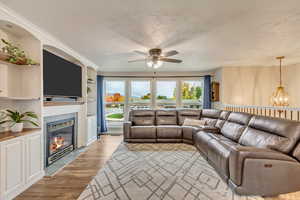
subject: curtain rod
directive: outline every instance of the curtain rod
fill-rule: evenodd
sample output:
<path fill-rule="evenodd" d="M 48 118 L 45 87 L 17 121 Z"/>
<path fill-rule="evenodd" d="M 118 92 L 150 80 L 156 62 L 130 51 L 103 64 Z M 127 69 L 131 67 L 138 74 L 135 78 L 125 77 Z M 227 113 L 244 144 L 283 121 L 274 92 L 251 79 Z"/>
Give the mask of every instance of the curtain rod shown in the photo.
<path fill-rule="evenodd" d="M 198 78 L 205 77 L 205 75 L 193 76 L 171 76 L 173 75 L 167 76 L 121 76 L 123 75 L 117 76 L 110 76 L 102 75 L 103 77 L 112 78 Z M 212 77 L 213 77 L 213 75 L 209 75 Z"/>

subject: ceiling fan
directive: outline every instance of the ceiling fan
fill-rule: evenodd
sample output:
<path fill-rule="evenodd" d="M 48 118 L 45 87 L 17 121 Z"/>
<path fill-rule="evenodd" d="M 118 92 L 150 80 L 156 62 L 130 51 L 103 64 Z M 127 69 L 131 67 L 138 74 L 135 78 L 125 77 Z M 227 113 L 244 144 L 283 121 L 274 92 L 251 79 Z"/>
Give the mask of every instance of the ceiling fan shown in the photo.
<path fill-rule="evenodd" d="M 140 51 L 133 51 L 136 53 L 146 56 L 145 58 L 141 59 L 132 60 L 128 61 L 130 63 L 135 62 L 139 62 L 143 61 L 146 62 L 147 66 L 152 68 L 156 69 L 162 66 L 163 62 L 180 63 L 183 61 L 181 60 L 169 58 L 167 58 L 179 54 L 177 53 L 180 53 L 175 50 L 163 53 L 161 49 L 159 48 L 152 48 L 154 49 L 150 49 L 148 53 Z"/>

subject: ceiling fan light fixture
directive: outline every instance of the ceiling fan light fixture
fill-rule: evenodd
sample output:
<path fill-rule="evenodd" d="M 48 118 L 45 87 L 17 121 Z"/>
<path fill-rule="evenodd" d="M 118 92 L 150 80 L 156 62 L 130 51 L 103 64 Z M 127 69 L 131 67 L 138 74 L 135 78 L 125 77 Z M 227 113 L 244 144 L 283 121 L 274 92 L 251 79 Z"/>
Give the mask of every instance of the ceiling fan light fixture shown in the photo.
<path fill-rule="evenodd" d="M 161 49 L 159 48 L 152 48 L 154 49 L 150 49 L 148 54 L 144 52 L 138 51 L 134 51 L 134 52 L 139 54 L 146 55 L 146 58 L 142 59 L 129 60 L 128 63 L 144 61 L 146 65 L 150 68 L 156 69 L 162 66 L 164 62 L 173 63 L 182 63 L 182 60 L 170 58 L 169 57 L 173 56 L 178 54 L 179 53 L 175 50 L 170 51 L 166 52 L 163 54 Z"/>
<path fill-rule="evenodd" d="M 156 69 L 162 66 L 163 63 L 164 62 L 157 59 L 153 59 L 152 57 L 149 57 L 146 63 L 149 68 L 153 68 Z"/>

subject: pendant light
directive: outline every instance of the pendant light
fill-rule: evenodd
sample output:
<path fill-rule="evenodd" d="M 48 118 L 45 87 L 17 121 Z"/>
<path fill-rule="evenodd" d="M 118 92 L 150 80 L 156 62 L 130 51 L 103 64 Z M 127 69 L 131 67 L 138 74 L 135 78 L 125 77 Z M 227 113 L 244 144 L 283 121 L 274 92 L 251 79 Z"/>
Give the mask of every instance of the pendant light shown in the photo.
<path fill-rule="evenodd" d="M 282 59 L 286 58 L 283 56 L 279 56 L 281 57 L 276 57 L 280 62 L 280 76 L 279 85 L 276 89 L 276 90 L 273 94 L 271 98 L 272 107 L 273 106 L 282 106 L 280 107 L 288 106 L 289 104 L 289 98 L 288 93 L 287 93 L 282 85 Z"/>

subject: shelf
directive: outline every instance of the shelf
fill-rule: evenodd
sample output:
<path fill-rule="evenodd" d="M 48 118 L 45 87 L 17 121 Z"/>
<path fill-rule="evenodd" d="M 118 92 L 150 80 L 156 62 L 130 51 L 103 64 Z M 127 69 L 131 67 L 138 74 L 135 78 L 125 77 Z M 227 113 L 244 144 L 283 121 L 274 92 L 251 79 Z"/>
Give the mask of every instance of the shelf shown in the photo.
<path fill-rule="evenodd" d="M 0 132 L 0 142 L 1 142 L 11 139 L 22 136 L 26 135 L 40 131 L 42 130 L 39 128 L 24 128 L 22 132 L 17 132 L 15 133 L 10 131 Z"/>
<path fill-rule="evenodd" d="M 89 102 L 96 102 L 96 99 L 94 98 L 88 98 L 87 101 L 87 102 L 91 103 Z"/>
<path fill-rule="evenodd" d="M 30 100 L 35 101 L 41 100 L 40 99 L 40 97 L 0 97 L 0 99 L 10 100 L 14 100 L 27 101 L 32 101 Z"/>
<path fill-rule="evenodd" d="M 15 67 L 18 67 L 23 69 L 24 68 L 29 68 L 41 66 L 39 64 L 33 65 L 19 65 L 8 62 L 1 60 L 0 59 L 0 64 L 3 64 Z"/>
<path fill-rule="evenodd" d="M 47 102 L 48 101 L 44 102 L 44 106 L 46 107 L 49 106 L 58 106 L 73 105 L 81 105 L 85 103 L 86 102 L 79 101 L 81 102 L 49 102 L 51 101 Z"/>
<path fill-rule="evenodd" d="M 87 81 L 87 84 L 91 84 L 95 85 L 97 83 L 94 81 Z"/>

